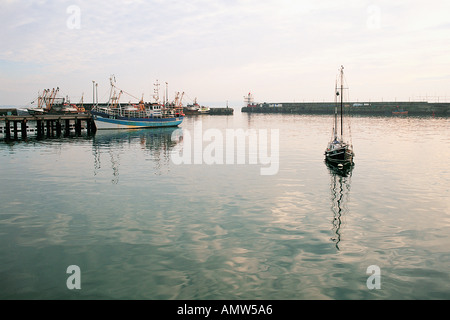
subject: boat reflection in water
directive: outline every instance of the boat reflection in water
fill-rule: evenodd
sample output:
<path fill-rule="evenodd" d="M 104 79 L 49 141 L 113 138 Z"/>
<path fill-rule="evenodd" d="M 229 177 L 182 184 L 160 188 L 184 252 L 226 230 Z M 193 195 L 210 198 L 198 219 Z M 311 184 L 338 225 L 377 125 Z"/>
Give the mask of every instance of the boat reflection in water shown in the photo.
<path fill-rule="evenodd" d="M 101 167 L 101 158 L 106 155 L 110 160 L 113 173 L 112 183 L 116 185 L 119 181 L 119 175 L 120 157 L 138 157 L 141 150 L 144 154 L 146 160 L 150 160 L 154 165 L 154 170 L 156 174 L 160 174 L 163 168 L 169 166 L 171 151 L 182 139 L 182 132 L 181 128 L 169 127 L 167 128 L 153 128 L 133 130 L 119 129 L 121 130 L 98 130 L 93 138 L 94 172 L 94 177 L 99 174 Z M 172 137 L 175 131 L 179 132 L 176 139 Z"/>
<path fill-rule="evenodd" d="M 337 250 L 340 250 L 341 232 L 341 228 L 343 224 L 343 220 L 348 211 L 348 199 L 350 191 L 351 177 L 354 164 L 343 165 L 341 164 L 336 164 L 325 161 L 329 171 L 331 179 L 330 185 L 331 195 L 331 201 L 332 203 L 331 208 L 333 215 L 332 227 L 333 235 L 331 239 L 335 244 Z"/>

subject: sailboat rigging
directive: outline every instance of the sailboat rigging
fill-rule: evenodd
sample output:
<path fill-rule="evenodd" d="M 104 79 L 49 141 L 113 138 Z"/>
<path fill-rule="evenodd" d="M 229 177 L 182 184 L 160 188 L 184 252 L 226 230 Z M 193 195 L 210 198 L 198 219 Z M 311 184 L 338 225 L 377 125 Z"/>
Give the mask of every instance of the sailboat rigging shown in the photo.
<path fill-rule="evenodd" d="M 336 104 L 335 111 L 335 118 L 332 138 L 328 144 L 327 148 L 325 151 L 325 160 L 331 164 L 335 164 L 339 166 L 352 165 L 354 156 L 353 148 L 352 144 L 345 140 L 344 139 L 344 132 L 343 128 L 344 124 L 343 115 L 343 105 L 344 75 L 343 71 L 345 67 L 341 66 L 340 71 L 340 84 L 339 89 L 336 81 L 335 94 L 335 100 Z M 340 98 L 340 132 L 338 132 L 338 107 L 337 98 Z"/>

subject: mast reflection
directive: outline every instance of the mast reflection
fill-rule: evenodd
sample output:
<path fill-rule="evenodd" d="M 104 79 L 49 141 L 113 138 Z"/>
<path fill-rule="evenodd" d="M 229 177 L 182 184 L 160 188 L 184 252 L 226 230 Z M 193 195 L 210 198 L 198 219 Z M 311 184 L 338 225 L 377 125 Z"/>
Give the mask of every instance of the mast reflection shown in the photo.
<path fill-rule="evenodd" d="M 133 130 L 98 130 L 94 135 L 92 150 L 94 158 L 94 176 L 98 175 L 102 166 L 101 156 L 107 156 L 111 164 L 112 172 L 113 176 L 111 182 L 116 185 L 119 181 L 119 177 L 120 157 L 127 152 L 135 152 L 137 150 L 129 151 L 131 145 L 143 151 L 146 156 L 154 165 L 155 173 L 160 173 L 163 168 L 169 165 L 171 152 L 174 147 L 182 140 L 182 130 L 175 127 L 173 128 L 161 128 Z M 173 135 L 175 131 L 180 134 Z"/>
<path fill-rule="evenodd" d="M 331 179 L 330 185 L 331 195 L 331 201 L 332 203 L 331 208 L 333 215 L 332 227 L 333 235 L 331 239 L 335 244 L 337 250 L 340 250 L 341 230 L 344 216 L 348 213 L 348 198 L 350 190 L 352 172 L 354 165 L 347 165 L 345 166 L 333 164 L 327 161 L 325 161 L 329 171 Z"/>

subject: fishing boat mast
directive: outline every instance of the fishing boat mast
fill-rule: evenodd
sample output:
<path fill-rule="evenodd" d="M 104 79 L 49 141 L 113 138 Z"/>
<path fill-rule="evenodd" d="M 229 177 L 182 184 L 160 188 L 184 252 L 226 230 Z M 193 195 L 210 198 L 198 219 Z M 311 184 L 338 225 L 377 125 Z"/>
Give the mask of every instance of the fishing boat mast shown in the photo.
<path fill-rule="evenodd" d="M 119 95 L 116 94 L 116 90 L 117 88 L 115 85 L 116 82 L 115 75 L 112 75 L 110 78 L 111 90 L 110 96 L 109 107 L 114 108 L 120 107 L 120 98 L 123 92 L 122 90 L 119 91 Z"/>
<path fill-rule="evenodd" d="M 160 103 L 159 98 L 160 100 L 159 95 L 159 89 L 160 85 L 158 80 L 156 80 L 156 83 L 154 85 L 154 93 L 153 97 L 155 101 L 156 104 L 159 104 Z"/>

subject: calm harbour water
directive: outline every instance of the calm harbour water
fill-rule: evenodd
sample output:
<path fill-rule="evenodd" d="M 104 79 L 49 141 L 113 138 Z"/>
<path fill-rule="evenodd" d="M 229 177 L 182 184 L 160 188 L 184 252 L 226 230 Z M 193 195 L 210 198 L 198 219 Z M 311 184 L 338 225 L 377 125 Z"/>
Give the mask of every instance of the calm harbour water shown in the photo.
<path fill-rule="evenodd" d="M 354 168 L 347 177 L 334 174 L 323 161 L 323 153 L 331 134 L 333 116 L 242 114 L 235 109 L 234 116 L 199 116 L 186 118 L 181 126 L 183 133 L 175 129 L 99 132 L 93 137 L 78 137 L 8 142 L 0 142 L 1 183 L 0 190 L 0 299 L 266 299 L 270 300 L 331 299 L 450 299 L 450 122 L 447 118 L 381 117 L 353 117 L 351 121 L 352 139 L 356 155 Z M 200 123 L 203 132 L 213 129 L 226 139 L 226 129 L 279 129 L 279 169 L 275 175 L 261 175 L 262 163 L 252 164 L 175 164 L 170 153 L 191 148 L 193 159 L 197 151 L 193 146 Z M 72 264 L 80 267 L 81 290 L 69 290 L 66 284 L 69 275 L 66 271 Z M 380 289 L 369 290 L 367 268 L 374 265 L 380 268 Z M 204 141 L 202 151 L 211 143 Z"/>

